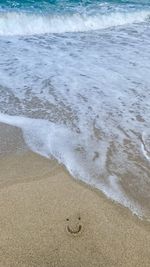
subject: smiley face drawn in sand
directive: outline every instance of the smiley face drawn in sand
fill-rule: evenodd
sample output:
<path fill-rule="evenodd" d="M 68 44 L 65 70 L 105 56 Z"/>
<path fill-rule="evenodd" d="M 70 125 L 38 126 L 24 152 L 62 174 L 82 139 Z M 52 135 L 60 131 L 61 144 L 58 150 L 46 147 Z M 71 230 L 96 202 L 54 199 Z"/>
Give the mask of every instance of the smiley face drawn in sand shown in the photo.
<path fill-rule="evenodd" d="M 81 221 L 81 216 L 79 215 L 75 215 L 77 216 L 71 216 L 66 218 L 67 226 L 66 224 L 66 229 L 69 234 L 74 235 L 74 236 L 79 234 L 80 233 L 81 233 L 83 227 L 81 222 L 82 220 Z"/>

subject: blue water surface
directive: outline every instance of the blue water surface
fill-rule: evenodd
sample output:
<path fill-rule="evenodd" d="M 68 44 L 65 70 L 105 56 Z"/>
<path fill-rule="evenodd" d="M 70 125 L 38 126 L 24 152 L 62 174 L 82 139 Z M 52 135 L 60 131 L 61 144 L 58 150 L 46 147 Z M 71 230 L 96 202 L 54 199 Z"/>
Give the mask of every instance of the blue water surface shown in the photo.
<path fill-rule="evenodd" d="M 145 8 L 145 9 L 149 8 L 150 4 L 150 0 L 109 0 L 105 1 L 101 0 L 50 0 L 46 1 L 36 0 L 31 0 L 13 1 L 9 0 L 5 1 L 6 0 L 1 0 L 0 3 L 0 10 L 3 11 L 5 10 L 18 11 L 38 12 L 42 13 L 42 12 L 59 14 L 62 13 L 73 13 L 77 11 L 82 13 L 84 9 L 84 12 L 93 11 L 93 9 L 96 13 L 97 11 L 106 12 L 112 11 L 114 9 L 123 9 L 127 11 L 128 10 Z"/>

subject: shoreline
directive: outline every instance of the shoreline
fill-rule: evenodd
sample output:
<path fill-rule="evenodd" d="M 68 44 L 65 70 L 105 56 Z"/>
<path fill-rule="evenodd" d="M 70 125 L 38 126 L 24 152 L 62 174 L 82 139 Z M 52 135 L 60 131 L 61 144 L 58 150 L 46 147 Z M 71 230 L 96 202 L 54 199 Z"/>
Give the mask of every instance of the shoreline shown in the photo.
<path fill-rule="evenodd" d="M 100 192 L 83 183 L 72 178 L 64 168 L 55 161 L 51 161 L 31 152 L 24 152 L 22 155 L 6 156 L 0 159 L 1 170 L 0 175 L 0 233 L 1 237 L 0 244 L 0 267 L 16 266 L 21 267 L 29 267 L 34 266 L 38 267 L 56 266 L 60 267 L 65 266 L 71 267 L 78 266 L 141 266 L 146 267 L 150 266 L 150 225 L 147 221 L 142 221 L 132 214 L 131 211 L 115 203 L 108 199 Z"/>

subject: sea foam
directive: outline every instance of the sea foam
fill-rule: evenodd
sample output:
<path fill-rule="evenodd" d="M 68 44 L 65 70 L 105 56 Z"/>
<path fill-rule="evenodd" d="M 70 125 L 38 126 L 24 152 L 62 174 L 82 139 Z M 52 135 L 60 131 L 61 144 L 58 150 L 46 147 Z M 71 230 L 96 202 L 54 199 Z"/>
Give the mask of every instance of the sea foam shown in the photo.
<path fill-rule="evenodd" d="M 81 180 L 96 188 L 101 190 L 107 197 L 112 199 L 115 201 L 120 203 L 129 208 L 132 212 L 142 218 L 143 214 L 141 207 L 133 200 L 129 199 L 125 192 L 122 189 L 118 182 L 118 177 L 115 175 L 109 175 L 108 173 L 107 181 L 101 180 L 96 178 L 100 173 L 103 177 L 103 172 L 105 168 L 106 160 L 107 148 L 105 144 L 101 147 L 103 152 L 101 158 L 101 164 L 95 162 L 94 167 L 92 162 L 97 161 L 92 149 L 94 144 L 91 144 L 91 149 L 89 148 L 86 149 L 86 144 L 83 145 L 83 138 L 79 135 L 70 130 L 63 125 L 59 125 L 46 120 L 38 119 L 34 119 L 17 116 L 10 116 L 6 114 L 0 114 L 0 122 L 20 128 L 22 130 L 24 139 L 27 145 L 32 151 L 48 158 L 53 158 L 57 159 L 59 163 L 64 165 L 68 170 L 73 177 Z M 80 152 L 84 149 L 85 150 L 83 154 Z M 88 163 L 88 169 L 86 163 Z"/>
<path fill-rule="evenodd" d="M 149 11 L 136 11 L 132 12 L 116 12 L 104 15 L 103 14 L 93 15 L 84 15 L 79 14 L 67 15 L 45 15 L 33 14 L 20 12 L 10 12 L 0 13 L 0 35 L 8 36 L 9 35 L 32 35 L 54 33 L 77 32 L 84 32 L 93 30 L 97 30 L 124 25 L 126 24 L 139 23 L 149 19 L 150 13 Z"/>

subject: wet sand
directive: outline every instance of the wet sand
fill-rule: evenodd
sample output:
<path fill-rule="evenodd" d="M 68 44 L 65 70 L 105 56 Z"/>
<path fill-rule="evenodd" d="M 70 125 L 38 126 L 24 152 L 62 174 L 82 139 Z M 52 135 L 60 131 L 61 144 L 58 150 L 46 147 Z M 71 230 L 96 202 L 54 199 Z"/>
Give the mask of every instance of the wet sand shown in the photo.
<path fill-rule="evenodd" d="M 0 267 L 48 267 L 55 267 L 103 266 L 107 267 L 118 266 L 130 267 L 137 266 L 150 267 L 150 223 L 140 220 L 127 209 L 107 199 L 102 193 L 92 189 L 84 184 L 73 179 L 64 168 L 54 161 L 48 160 L 33 153 L 28 151 L 23 151 L 25 153 L 0 157 Z"/>

